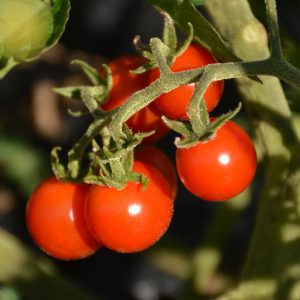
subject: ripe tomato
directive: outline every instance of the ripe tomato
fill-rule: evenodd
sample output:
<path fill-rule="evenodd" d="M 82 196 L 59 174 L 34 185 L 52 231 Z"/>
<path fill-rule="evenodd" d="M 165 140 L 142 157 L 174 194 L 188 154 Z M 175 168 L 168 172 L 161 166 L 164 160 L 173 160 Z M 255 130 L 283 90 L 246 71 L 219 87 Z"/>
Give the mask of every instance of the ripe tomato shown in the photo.
<path fill-rule="evenodd" d="M 190 192 L 203 199 L 213 201 L 222 201 L 234 197 L 243 191 L 251 182 L 255 174 L 257 161 L 255 148 L 251 140 L 245 131 L 240 127 L 231 121 L 229 121 L 216 131 L 216 135 L 210 140 L 185 149 L 177 149 L 176 156 L 176 165 L 179 176 L 182 182 Z"/>
<path fill-rule="evenodd" d="M 147 72 L 142 74 L 133 74 L 129 71 L 136 69 L 145 63 L 146 61 L 142 56 L 128 55 L 126 56 L 121 56 L 115 59 L 109 64 L 112 74 L 112 88 L 109 97 L 106 102 L 102 105 L 102 109 L 108 111 L 116 108 L 120 106 L 134 93 L 146 87 L 149 81 L 148 78 L 149 74 Z M 154 105 L 151 104 L 138 112 L 128 120 L 127 125 L 135 132 L 144 132 L 154 130 L 156 130 L 155 134 L 145 139 L 145 141 L 152 142 L 157 140 L 164 136 L 170 129 L 165 125 L 161 119 L 161 115 Z"/>
<path fill-rule="evenodd" d="M 156 168 L 166 178 L 170 185 L 172 193 L 173 199 L 175 199 L 177 192 L 177 175 L 173 164 L 170 159 L 163 151 L 156 147 L 151 145 L 142 146 L 137 148 L 134 156 L 136 161 L 140 161 L 146 164 L 149 164 Z"/>
<path fill-rule="evenodd" d="M 87 221 L 90 231 L 99 242 L 108 248 L 123 253 L 129 253 L 141 251 L 154 244 L 165 232 L 170 224 L 173 212 L 173 202 L 171 190 L 167 181 L 155 168 L 147 164 L 135 160 L 133 169 L 137 172 L 143 173 L 148 179 L 148 184 L 143 192 L 141 183 L 128 182 L 126 186 L 121 190 L 117 190 L 104 186 L 94 186 L 90 189 L 86 205 L 86 215 Z"/>
<path fill-rule="evenodd" d="M 64 260 L 78 259 L 86 257 L 94 253 L 100 246 L 91 235 L 88 230 L 85 222 L 84 211 L 84 201 L 89 189 L 88 185 L 69 183 L 65 183 L 59 182 L 56 178 L 51 177 L 40 184 L 32 194 L 27 204 L 26 215 L 26 222 L 28 230 L 32 238 L 41 249 L 49 255 Z"/>
<path fill-rule="evenodd" d="M 188 119 L 186 111 L 190 100 L 195 88 L 195 83 L 191 83 L 179 87 L 170 92 L 163 94 L 154 101 L 154 103 L 161 112 L 164 115 L 171 119 L 180 119 L 184 120 Z M 178 56 L 170 67 L 173 72 L 177 72 L 200 67 L 217 62 L 214 56 L 204 48 L 197 44 L 191 44 L 182 54 Z M 205 93 L 204 98 L 208 112 L 212 111 L 218 103 L 221 97 L 223 90 L 223 81 L 217 81 L 210 84 Z M 159 78 L 160 73 L 158 68 L 150 70 L 150 76 L 149 74 L 150 83 Z"/>

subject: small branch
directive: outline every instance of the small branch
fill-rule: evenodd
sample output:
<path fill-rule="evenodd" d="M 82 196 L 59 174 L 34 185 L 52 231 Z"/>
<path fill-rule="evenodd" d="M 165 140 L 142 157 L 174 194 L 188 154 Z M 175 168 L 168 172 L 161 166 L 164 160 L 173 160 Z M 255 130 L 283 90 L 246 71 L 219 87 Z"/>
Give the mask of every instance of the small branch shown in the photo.
<path fill-rule="evenodd" d="M 277 14 L 276 7 L 276 1 L 274 0 L 265 0 L 266 8 L 268 23 L 268 31 L 270 43 L 271 51 L 271 56 L 280 58 L 283 57 L 279 31 Z"/>
<path fill-rule="evenodd" d="M 300 89 L 300 72 L 294 67 L 284 60 L 279 61 L 274 57 L 268 59 L 249 62 L 236 62 L 211 64 L 203 67 L 181 72 L 167 72 L 167 74 L 163 73 L 160 78 L 144 89 L 133 94 L 116 112 L 112 118 L 112 121 L 109 127 L 112 133 L 113 138 L 117 141 L 122 135 L 122 124 L 124 123 L 135 113 L 148 105 L 162 94 L 170 91 L 181 85 L 193 82 L 198 82 L 205 72 L 205 77 L 208 77 L 202 82 L 202 79 L 199 84 L 203 84 L 203 88 L 207 87 L 213 81 L 245 77 L 264 75 L 275 76 L 299 89 Z M 165 64 L 161 55 L 162 64 Z"/>
<path fill-rule="evenodd" d="M 171 72 L 170 71 L 170 70 L 166 60 L 163 54 L 163 49 L 164 45 L 161 41 L 161 40 L 157 38 L 153 38 L 152 40 L 151 38 L 150 44 L 152 51 L 153 54 L 158 64 L 160 71 L 162 74 Z"/>
<path fill-rule="evenodd" d="M 201 78 L 200 82 L 197 86 L 189 104 L 187 112 L 191 123 L 191 125 L 194 131 L 197 135 L 201 136 L 206 127 L 209 122 L 209 118 L 208 113 L 206 107 L 203 107 L 204 112 L 202 114 L 201 106 L 202 108 L 201 103 L 205 102 L 204 101 L 204 94 L 211 81 L 212 81 L 207 72 L 204 72 Z"/>
<path fill-rule="evenodd" d="M 79 174 L 81 160 L 84 152 L 91 141 L 96 135 L 100 133 L 101 129 L 107 125 L 110 120 L 111 119 L 107 117 L 105 118 L 96 120 L 92 123 L 91 124 L 83 135 L 68 153 L 68 170 L 70 173 L 72 178 L 77 178 Z"/>

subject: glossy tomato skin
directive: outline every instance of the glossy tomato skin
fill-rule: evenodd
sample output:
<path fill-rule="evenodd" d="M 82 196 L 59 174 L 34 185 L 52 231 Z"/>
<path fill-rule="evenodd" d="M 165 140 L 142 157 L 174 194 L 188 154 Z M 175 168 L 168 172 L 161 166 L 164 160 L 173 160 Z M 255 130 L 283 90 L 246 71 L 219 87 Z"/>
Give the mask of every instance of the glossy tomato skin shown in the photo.
<path fill-rule="evenodd" d="M 124 55 L 112 60 L 109 64 L 112 74 L 112 88 L 110 92 L 109 97 L 106 102 L 101 107 L 103 110 L 108 111 L 117 108 L 127 101 L 132 94 L 146 87 L 149 82 L 148 76 L 149 76 L 148 72 L 140 74 L 134 74 L 129 71 L 134 70 L 147 62 L 143 57 L 135 55 Z M 161 114 L 153 104 L 151 104 L 134 115 L 127 121 L 128 126 L 135 132 L 144 132 L 154 130 L 156 130 L 155 134 L 145 139 L 146 142 L 155 142 L 169 132 L 169 128 L 165 125 L 161 119 Z"/>
<path fill-rule="evenodd" d="M 86 216 L 90 231 L 99 242 L 108 248 L 115 251 L 123 253 L 130 253 L 144 250 L 154 244 L 165 232 L 170 224 L 173 212 L 173 202 L 171 190 L 165 178 L 154 167 L 136 161 L 134 164 L 134 170 L 146 175 L 149 181 L 145 191 L 142 190 L 142 185 L 137 183 L 128 182 L 125 188 L 119 191 L 105 186 L 94 186 L 90 189 L 88 199 L 86 203 Z"/>
<path fill-rule="evenodd" d="M 161 150 L 157 147 L 153 145 L 142 145 L 136 149 L 134 156 L 136 160 L 154 166 L 167 180 L 170 185 L 172 193 L 173 199 L 177 198 L 176 197 L 178 185 L 177 182 L 177 174 L 174 166 L 169 157 Z"/>
<path fill-rule="evenodd" d="M 32 194 L 27 204 L 26 213 L 26 224 L 30 235 L 37 245 L 47 254 L 56 258 L 64 260 L 71 260 L 84 258 L 94 253 L 100 246 L 89 232 L 85 221 L 84 210 L 84 202 L 89 189 L 89 185 L 59 182 L 55 177 L 51 177 L 40 184 Z"/>
<path fill-rule="evenodd" d="M 227 123 L 217 130 L 216 135 L 210 140 L 185 149 L 177 149 L 176 156 L 176 163 L 178 174 L 182 182 L 189 191 L 195 195 L 205 200 L 212 201 L 221 201 L 229 199 L 241 193 L 251 182 L 255 174 L 257 162 L 256 152 L 253 144 L 250 138 L 243 129 L 232 121 L 228 121 Z"/>
<path fill-rule="evenodd" d="M 185 85 L 181 86 L 170 92 L 163 94 L 154 101 L 154 103 L 161 112 L 164 115 L 171 119 L 179 119 L 184 120 L 188 119 L 187 113 L 186 111 L 190 100 L 196 85 L 195 83 Z M 177 72 L 200 67 L 218 62 L 217 61 L 214 56 L 204 48 L 197 44 L 191 44 L 186 50 L 185 52 L 178 56 L 170 67 L 173 72 Z M 211 112 L 217 105 L 222 95 L 224 85 L 223 81 L 217 81 L 210 84 L 205 93 L 204 98 L 208 112 Z M 158 69 L 151 69 L 149 77 L 150 83 L 159 78 L 160 73 Z"/>

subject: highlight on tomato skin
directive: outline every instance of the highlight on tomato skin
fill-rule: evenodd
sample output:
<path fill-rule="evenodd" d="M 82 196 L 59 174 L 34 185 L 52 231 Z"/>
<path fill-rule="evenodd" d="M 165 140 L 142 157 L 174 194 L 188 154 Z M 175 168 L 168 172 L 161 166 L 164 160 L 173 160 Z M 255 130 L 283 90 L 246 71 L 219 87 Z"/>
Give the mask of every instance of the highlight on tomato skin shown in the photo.
<path fill-rule="evenodd" d="M 173 215 L 174 203 L 170 186 L 162 174 L 153 167 L 135 160 L 133 169 L 137 172 L 142 173 L 148 177 L 148 183 L 144 191 L 141 183 L 128 182 L 126 186 L 121 190 L 117 190 L 104 186 L 94 186 L 90 189 L 86 203 L 86 217 L 90 232 L 104 246 L 112 250 L 122 253 L 132 253 L 142 251 L 151 246 L 159 240 L 169 227 Z"/>
<path fill-rule="evenodd" d="M 29 234 L 38 247 L 50 256 L 64 260 L 74 260 L 84 258 L 93 254 L 101 245 L 95 240 L 88 230 L 85 220 L 84 211 L 84 203 L 90 187 L 84 184 L 68 183 L 59 182 L 55 177 L 50 177 L 38 186 L 29 198 L 26 209 L 26 223 Z"/>
<path fill-rule="evenodd" d="M 179 177 L 181 181 L 188 190 L 195 195 L 205 200 L 212 201 L 223 201 L 235 197 L 248 187 L 254 177 L 257 164 L 257 158 L 255 148 L 251 139 L 243 129 L 232 121 L 227 121 L 222 127 L 218 129 L 214 137 L 210 140 L 185 149 L 177 149 L 176 154 L 176 166 Z"/>
<path fill-rule="evenodd" d="M 136 92 L 145 88 L 149 83 L 149 71 L 141 74 L 135 74 L 129 71 L 136 69 L 147 62 L 147 60 L 141 56 L 135 55 L 124 55 L 116 58 L 108 64 L 111 70 L 112 76 L 112 87 L 109 94 L 109 98 L 107 100 L 101 107 L 103 110 L 108 111 L 117 108 L 127 101 L 129 97 Z M 161 113 L 152 103 L 141 110 L 131 117 L 127 122 L 128 126 L 132 129 L 134 133 L 141 132 L 147 132 L 153 130 L 157 131 L 152 135 L 144 139 L 145 144 L 155 142 L 164 136 L 169 132 L 169 128 L 164 123 L 161 119 Z"/>
<path fill-rule="evenodd" d="M 135 160 L 154 166 L 167 180 L 170 185 L 172 191 L 173 199 L 175 199 L 177 194 L 178 186 L 177 179 L 177 175 L 175 167 L 169 157 L 159 148 L 153 145 L 142 145 L 136 149 L 134 154 Z"/>
<path fill-rule="evenodd" d="M 160 96 L 153 102 L 163 115 L 171 119 L 177 119 L 186 120 L 188 119 L 187 110 L 188 105 L 196 86 L 196 83 L 183 85 L 167 93 L 165 93 Z M 211 64 L 217 63 L 216 58 L 207 50 L 198 44 L 192 43 L 182 54 L 178 56 L 170 67 L 171 71 L 175 72 L 184 71 L 190 69 L 202 67 Z M 223 81 L 217 81 L 210 84 L 205 92 L 204 99 L 208 112 L 211 112 L 217 105 L 223 93 L 224 83 Z M 149 71 L 149 84 L 159 78 L 160 70 L 156 68 Z"/>

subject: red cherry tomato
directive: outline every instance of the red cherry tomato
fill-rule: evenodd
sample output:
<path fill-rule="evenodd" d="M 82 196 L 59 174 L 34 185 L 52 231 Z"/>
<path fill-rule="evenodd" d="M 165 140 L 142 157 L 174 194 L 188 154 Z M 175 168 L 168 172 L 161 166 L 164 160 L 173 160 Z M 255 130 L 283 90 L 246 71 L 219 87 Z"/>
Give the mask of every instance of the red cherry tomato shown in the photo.
<path fill-rule="evenodd" d="M 134 156 L 136 160 L 153 166 L 166 178 L 170 185 L 172 191 L 173 199 L 175 199 L 177 192 L 177 175 L 174 166 L 169 158 L 163 151 L 156 147 L 151 145 L 143 146 L 137 148 Z"/>
<path fill-rule="evenodd" d="M 52 177 L 40 184 L 32 194 L 27 204 L 26 215 L 26 222 L 28 230 L 32 238 L 39 247 L 50 256 L 65 260 L 78 259 L 86 257 L 94 253 L 100 246 L 89 232 L 85 222 L 84 211 L 84 202 L 89 189 L 88 185 L 69 183 L 65 183 L 59 182 L 56 178 Z"/>
<path fill-rule="evenodd" d="M 180 119 L 184 120 L 188 119 L 186 111 L 190 100 L 195 88 L 195 83 L 192 83 L 181 86 L 170 92 L 163 94 L 154 101 L 154 103 L 161 112 L 164 115 L 171 119 Z M 197 44 L 191 44 L 186 50 L 186 51 L 176 58 L 170 68 L 173 72 L 177 72 L 200 67 L 215 63 L 217 62 L 212 54 L 204 48 Z M 208 112 L 212 111 L 218 103 L 221 97 L 223 90 L 223 81 L 217 81 L 210 84 L 205 93 L 204 98 Z M 151 69 L 149 77 L 150 83 L 159 78 L 160 73 L 158 69 Z"/>
<path fill-rule="evenodd" d="M 171 190 L 167 181 L 155 168 L 147 164 L 136 161 L 133 169 L 137 172 L 143 173 L 148 179 L 148 184 L 144 192 L 140 183 L 128 182 L 125 188 L 118 190 L 104 186 L 94 186 L 90 189 L 88 199 L 86 203 L 86 215 L 87 221 L 90 231 L 99 242 L 108 248 L 123 253 L 129 253 L 141 251 L 154 244 L 165 232 L 170 224 L 173 212 L 173 202 Z"/>
<path fill-rule="evenodd" d="M 134 74 L 129 71 L 136 69 L 145 63 L 146 61 L 143 57 L 131 55 L 121 56 L 115 59 L 109 64 L 112 74 L 112 88 L 108 99 L 102 106 L 103 110 L 109 111 L 120 106 L 134 93 L 146 87 L 149 81 L 148 78 L 149 74 L 147 72 L 142 74 Z M 132 128 L 133 132 L 144 132 L 154 130 L 156 130 L 155 134 L 144 140 L 152 143 L 164 136 L 170 129 L 162 122 L 160 112 L 156 109 L 154 105 L 151 104 L 138 112 L 129 119 L 127 123 L 130 128 Z"/>
<path fill-rule="evenodd" d="M 229 121 L 216 131 L 216 135 L 210 140 L 185 149 L 177 149 L 176 156 L 176 165 L 179 176 L 182 182 L 190 192 L 203 199 L 211 201 L 220 201 L 232 198 L 242 192 L 251 182 L 255 174 L 257 161 L 255 148 L 251 140 L 245 131 L 233 122 Z"/>

